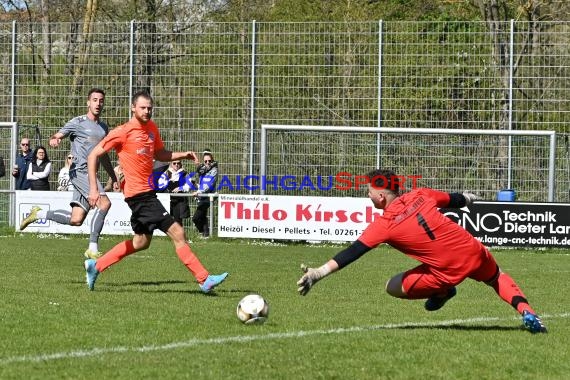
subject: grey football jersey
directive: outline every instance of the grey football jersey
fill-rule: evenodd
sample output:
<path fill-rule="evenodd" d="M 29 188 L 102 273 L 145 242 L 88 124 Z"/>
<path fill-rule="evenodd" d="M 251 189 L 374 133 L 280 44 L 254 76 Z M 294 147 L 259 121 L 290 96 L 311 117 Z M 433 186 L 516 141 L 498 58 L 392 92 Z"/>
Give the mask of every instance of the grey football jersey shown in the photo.
<path fill-rule="evenodd" d="M 73 156 L 73 161 L 74 167 L 71 169 L 87 170 L 87 158 L 89 154 L 98 143 L 109 133 L 108 125 L 101 121 L 96 122 L 91 120 L 85 115 L 73 118 L 68 122 L 58 131 L 67 137 L 69 136 L 71 143 L 71 152 Z"/>

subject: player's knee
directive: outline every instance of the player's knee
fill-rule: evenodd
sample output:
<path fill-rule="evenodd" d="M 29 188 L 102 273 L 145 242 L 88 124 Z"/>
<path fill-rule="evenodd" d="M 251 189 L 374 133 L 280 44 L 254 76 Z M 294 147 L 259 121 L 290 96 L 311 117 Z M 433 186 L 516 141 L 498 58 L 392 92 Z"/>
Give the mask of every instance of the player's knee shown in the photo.
<path fill-rule="evenodd" d="M 176 244 L 181 244 L 185 242 L 185 233 L 184 229 L 180 223 L 177 222 L 173 224 L 170 227 L 167 232 L 169 236 L 176 246 Z"/>
<path fill-rule="evenodd" d="M 98 207 L 101 211 L 107 212 L 110 208 L 111 207 L 111 203 L 107 196 L 102 196 L 100 199 Z"/>
<path fill-rule="evenodd" d="M 134 247 L 135 252 L 138 251 L 145 250 L 150 247 L 150 242 L 140 242 L 137 244 L 133 244 L 133 249 Z"/>
<path fill-rule="evenodd" d="M 385 288 L 386 292 L 390 295 L 394 297 L 401 298 L 407 298 L 407 296 L 402 287 L 402 274 L 398 274 L 387 281 Z"/>
<path fill-rule="evenodd" d="M 108 212 L 111 207 L 111 203 L 109 202 L 106 203 L 101 206 L 100 210 L 104 212 Z"/>
<path fill-rule="evenodd" d="M 385 290 L 390 296 L 400 298 L 398 291 L 394 288 L 393 284 L 389 281 L 386 283 Z"/>
<path fill-rule="evenodd" d="M 146 250 L 150 246 L 151 240 L 150 238 L 147 238 L 143 235 L 142 237 L 136 238 L 132 240 L 133 248 L 136 251 Z"/>
<path fill-rule="evenodd" d="M 84 218 L 78 219 L 71 218 L 69 224 L 72 226 L 81 226 L 83 222 Z"/>

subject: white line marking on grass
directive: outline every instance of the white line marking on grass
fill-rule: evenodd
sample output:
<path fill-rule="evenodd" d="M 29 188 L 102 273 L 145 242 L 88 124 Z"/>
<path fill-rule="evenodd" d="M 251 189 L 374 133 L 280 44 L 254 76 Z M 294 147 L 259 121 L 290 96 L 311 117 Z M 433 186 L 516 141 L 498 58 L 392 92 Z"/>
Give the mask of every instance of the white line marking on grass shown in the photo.
<path fill-rule="evenodd" d="M 79 350 L 49 354 L 29 355 L 8 357 L 0 359 L 0 364 L 4 365 L 12 363 L 41 362 L 63 359 L 91 357 L 105 354 L 133 352 L 149 352 L 171 350 L 207 345 L 222 345 L 230 343 L 239 343 L 257 341 L 284 339 L 320 335 L 339 334 L 401 328 L 416 327 L 439 327 L 452 326 L 462 324 L 470 324 L 480 322 L 495 322 L 500 321 L 511 320 L 514 318 L 484 317 L 479 318 L 459 319 L 429 322 L 407 322 L 396 324 L 390 324 L 366 326 L 360 326 L 323 330 L 316 330 L 276 333 L 257 335 L 246 335 L 201 339 L 192 339 L 187 341 L 170 343 L 161 345 L 154 345 L 135 347 L 127 347 L 121 346 L 105 348 L 95 348 L 87 350 Z M 561 313 L 563 314 L 542 315 L 542 319 L 565 318 L 570 317 L 570 313 Z"/>

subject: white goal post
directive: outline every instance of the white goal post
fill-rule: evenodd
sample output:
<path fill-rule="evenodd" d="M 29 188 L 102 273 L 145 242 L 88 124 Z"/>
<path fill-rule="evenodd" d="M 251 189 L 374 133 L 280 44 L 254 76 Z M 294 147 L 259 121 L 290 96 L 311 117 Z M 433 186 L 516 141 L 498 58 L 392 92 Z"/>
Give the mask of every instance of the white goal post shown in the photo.
<path fill-rule="evenodd" d="M 496 135 L 509 137 L 509 152 L 510 150 L 510 137 L 515 136 L 536 136 L 549 137 L 548 179 L 548 202 L 554 202 L 555 194 L 555 167 L 556 135 L 555 131 L 506 130 L 457 129 L 435 128 L 397 128 L 357 127 L 325 126 L 276 125 L 272 124 L 262 124 L 261 129 L 260 154 L 260 177 L 265 177 L 267 164 L 266 160 L 267 156 L 267 132 L 270 130 L 320 132 L 354 133 L 397 134 L 419 134 L 423 135 L 434 134 L 457 135 Z M 510 182 L 510 175 L 511 157 L 509 153 L 509 184 Z M 260 189 L 262 195 L 265 189 Z"/>
<path fill-rule="evenodd" d="M 18 124 L 15 122 L 0 122 L 0 129 L 6 129 L 10 130 L 10 144 L 8 148 L 1 152 L 3 157 L 6 168 L 6 176 L 9 177 L 9 189 L 0 189 L 0 192 L 5 193 L 9 193 L 10 200 L 9 202 L 10 206 L 9 211 L 8 221 L 10 225 L 14 225 L 15 215 L 15 211 L 13 205 L 15 201 L 14 197 L 15 179 L 10 174 L 18 152 Z M 8 152 L 9 148 L 9 155 L 4 153 Z"/>

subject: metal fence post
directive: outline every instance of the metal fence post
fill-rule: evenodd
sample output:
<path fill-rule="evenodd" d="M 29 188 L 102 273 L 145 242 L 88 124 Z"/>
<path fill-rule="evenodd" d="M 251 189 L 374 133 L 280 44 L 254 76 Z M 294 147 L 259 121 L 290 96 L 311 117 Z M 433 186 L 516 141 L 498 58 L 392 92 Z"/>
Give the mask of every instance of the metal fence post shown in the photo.
<path fill-rule="evenodd" d="M 130 101 L 133 95 L 134 71 L 134 62 L 135 62 L 134 58 L 135 28 L 135 20 L 130 20 L 130 30 L 129 53 L 129 102 L 126 108 L 128 110 L 127 119 L 129 119 L 131 115 L 130 114 Z"/>
<path fill-rule="evenodd" d="M 509 95 L 509 109 L 508 113 L 509 121 L 509 130 L 512 130 L 513 116 L 513 86 L 514 64 L 514 21 L 512 18 L 510 22 L 509 55 L 509 87 L 508 91 Z M 508 189 L 512 189 L 512 136 L 508 135 L 508 178 L 507 185 Z"/>
<path fill-rule="evenodd" d="M 15 75 L 16 65 L 16 50 L 17 50 L 16 46 L 17 32 L 16 21 L 12 21 L 12 38 L 11 61 L 11 80 L 10 115 L 10 121 L 15 122 L 16 93 L 15 87 L 16 85 L 15 83 L 16 79 Z"/>
<path fill-rule="evenodd" d="M 256 49 L 256 20 L 252 20 L 252 30 L 251 63 L 251 70 L 250 93 L 250 146 L 249 169 L 249 175 L 252 176 L 253 174 L 254 148 L 254 138 L 255 116 L 255 81 Z M 250 190 L 250 194 L 253 192 Z"/>
<path fill-rule="evenodd" d="M 548 202 L 555 202 L 555 180 L 556 158 L 556 132 L 552 130 L 550 137 L 550 148 L 549 161 L 548 184 Z"/>
<path fill-rule="evenodd" d="M 383 50 L 382 51 L 383 43 L 383 20 L 379 20 L 378 43 L 378 90 L 377 97 L 378 95 L 377 104 L 377 124 L 378 128 L 382 128 L 382 82 L 383 66 L 382 62 Z M 380 149 L 382 136 L 379 133 L 377 136 L 377 143 L 376 166 L 378 168 L 380 168 Z"/>

